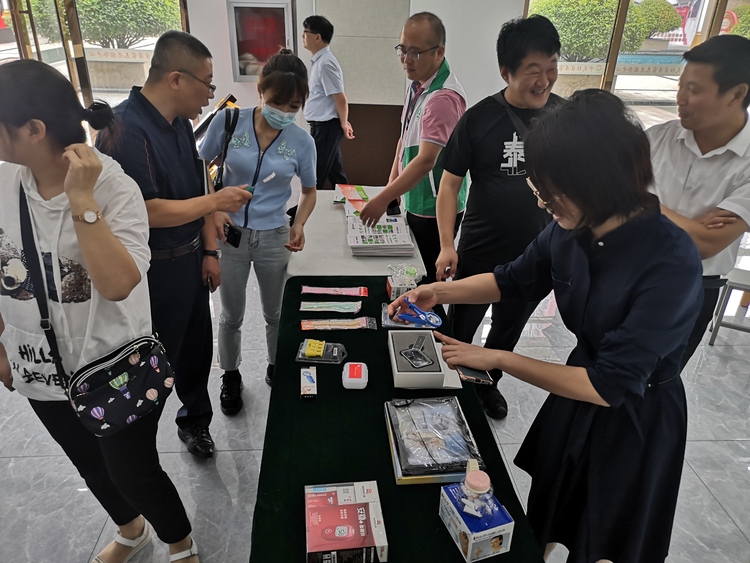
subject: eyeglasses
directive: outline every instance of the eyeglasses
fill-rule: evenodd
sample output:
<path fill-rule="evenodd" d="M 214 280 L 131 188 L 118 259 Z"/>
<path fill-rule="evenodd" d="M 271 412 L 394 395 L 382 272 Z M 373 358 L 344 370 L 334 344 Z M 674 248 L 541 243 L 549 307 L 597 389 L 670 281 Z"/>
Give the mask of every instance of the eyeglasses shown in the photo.
<path fill-rule="evenodd" d="M 184 73 L 205 85 L 211 93 L 216 92 L 217 86 L 207 81 L 205 81 L 188 71 L 183 69 L 181 69 L 176 72 Z"/>
<path fill-rule="evenodd" d="M 529 187 L 540 203 L 546 207 L 548 207 L 558 201 L 565 196 L 565 194 L 555 195 L 551 199 L 547 201 L 543 200 L 539 192 L 533 184 L 530 178 L 526 176 L 526 181 Z"/>
<path fill-rule="evenodd" d="M 409 59 L 414 61 L 418 60 L 421 54 L 434 50 L 440 47 L 440 44 L 421 51 L 412 50 L 408 50 L 402 45 L 397 45 L 395 48 L 396 54 L 400 57 L 405 57 Z"/>

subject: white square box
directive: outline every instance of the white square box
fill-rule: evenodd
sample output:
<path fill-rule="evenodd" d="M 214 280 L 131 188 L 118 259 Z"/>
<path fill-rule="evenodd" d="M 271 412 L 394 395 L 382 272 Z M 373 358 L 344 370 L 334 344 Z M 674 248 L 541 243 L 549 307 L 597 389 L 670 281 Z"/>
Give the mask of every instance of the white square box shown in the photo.
<path fill-rule="evenodd" d="M 493 495 L 492 500 L 495 504 L 492 517 L 478 518 L 460 511 L 460 503 L 458 499 L 458 490 L 461 484 L 455 483 L 441 487 L 439 514 L 454 541 L 467 562 L 479 561 L 506 552 L 510 550 L 514 524 L 514 520 Z"/>

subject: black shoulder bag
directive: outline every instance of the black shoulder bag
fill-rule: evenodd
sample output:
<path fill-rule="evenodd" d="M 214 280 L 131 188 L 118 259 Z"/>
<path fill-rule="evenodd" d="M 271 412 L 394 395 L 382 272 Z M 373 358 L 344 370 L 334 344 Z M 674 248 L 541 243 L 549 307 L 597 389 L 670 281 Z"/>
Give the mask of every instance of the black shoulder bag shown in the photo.
<path fill-rule="evenodd" d="M 85 427 L 97 436 L 106 438 L 157 408 L 171 393 L 174 382 L 172 370 L 162 345 L 155 336 L 143 336 L 129 342 L 114 351 L 83 367 L 70 377 L 63 367 L 55 333 L 50 320 L 46 289 L 34 237 L 28 205 L 24 189 L 20 185 L 20 217 L 23 251 L 41 318 L 41 325 L 48 343 L 58 377 L 76 413 Z"/>
<path fill-rule="evenodd" d="M 214 189 L 217 191 L 224 187 L 223 173 L 229 144 L 237 124 L 240 112 L 238 108 L 224 108 L 225 122 L 224 133 L 223 137 L 222 148 L 220 155 L 221 162 L 218 164 L 214 182 Z"/>

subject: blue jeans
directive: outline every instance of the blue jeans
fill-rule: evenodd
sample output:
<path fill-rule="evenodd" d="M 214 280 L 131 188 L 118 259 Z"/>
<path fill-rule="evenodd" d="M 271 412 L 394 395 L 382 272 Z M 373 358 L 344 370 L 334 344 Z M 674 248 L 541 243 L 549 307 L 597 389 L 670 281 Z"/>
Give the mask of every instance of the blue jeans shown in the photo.
<path fill-rule="evenodd" d="M 266 341 L 269 364 L 275 364 L 281 306 L 287 267 L 291 254 L 284 246 L 289 240 L 290 227 L 286 225 L 272 230 L 255 230 L 238 227 L 242 233 L 239 249 L 227 244 L 222 244 L 221 271 L 221 283 L 218 289 L 222 307 L 219 324 L 218 345 L 219 366 L 225 371 L 238 369 L 241 362 L 241 332 L 246 306 L 246 288 L 251 266 L 254 267 L 260 293 L 261 304 L 266 326 Z"/>

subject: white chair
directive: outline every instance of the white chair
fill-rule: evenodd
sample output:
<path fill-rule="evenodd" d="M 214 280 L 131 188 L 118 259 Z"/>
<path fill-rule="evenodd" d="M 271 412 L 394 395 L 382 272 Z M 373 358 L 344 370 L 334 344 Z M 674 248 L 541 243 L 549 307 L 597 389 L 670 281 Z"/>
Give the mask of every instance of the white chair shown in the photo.
<path fill-rule="evenodd" d="M 750 333 L 750 324 L 746 325 L 723 321 L 724 315 L 732 290 L 736 289 L 744 291 L 750 291 L 750 271 L 734 268 L 728 275 L 728 280 L 722 291 L 718 306 L 715 312 L 712 333 L 709 341 L 709 345 L 713 345 L 718 334 L 719 328 L 723 326 Z"/>

